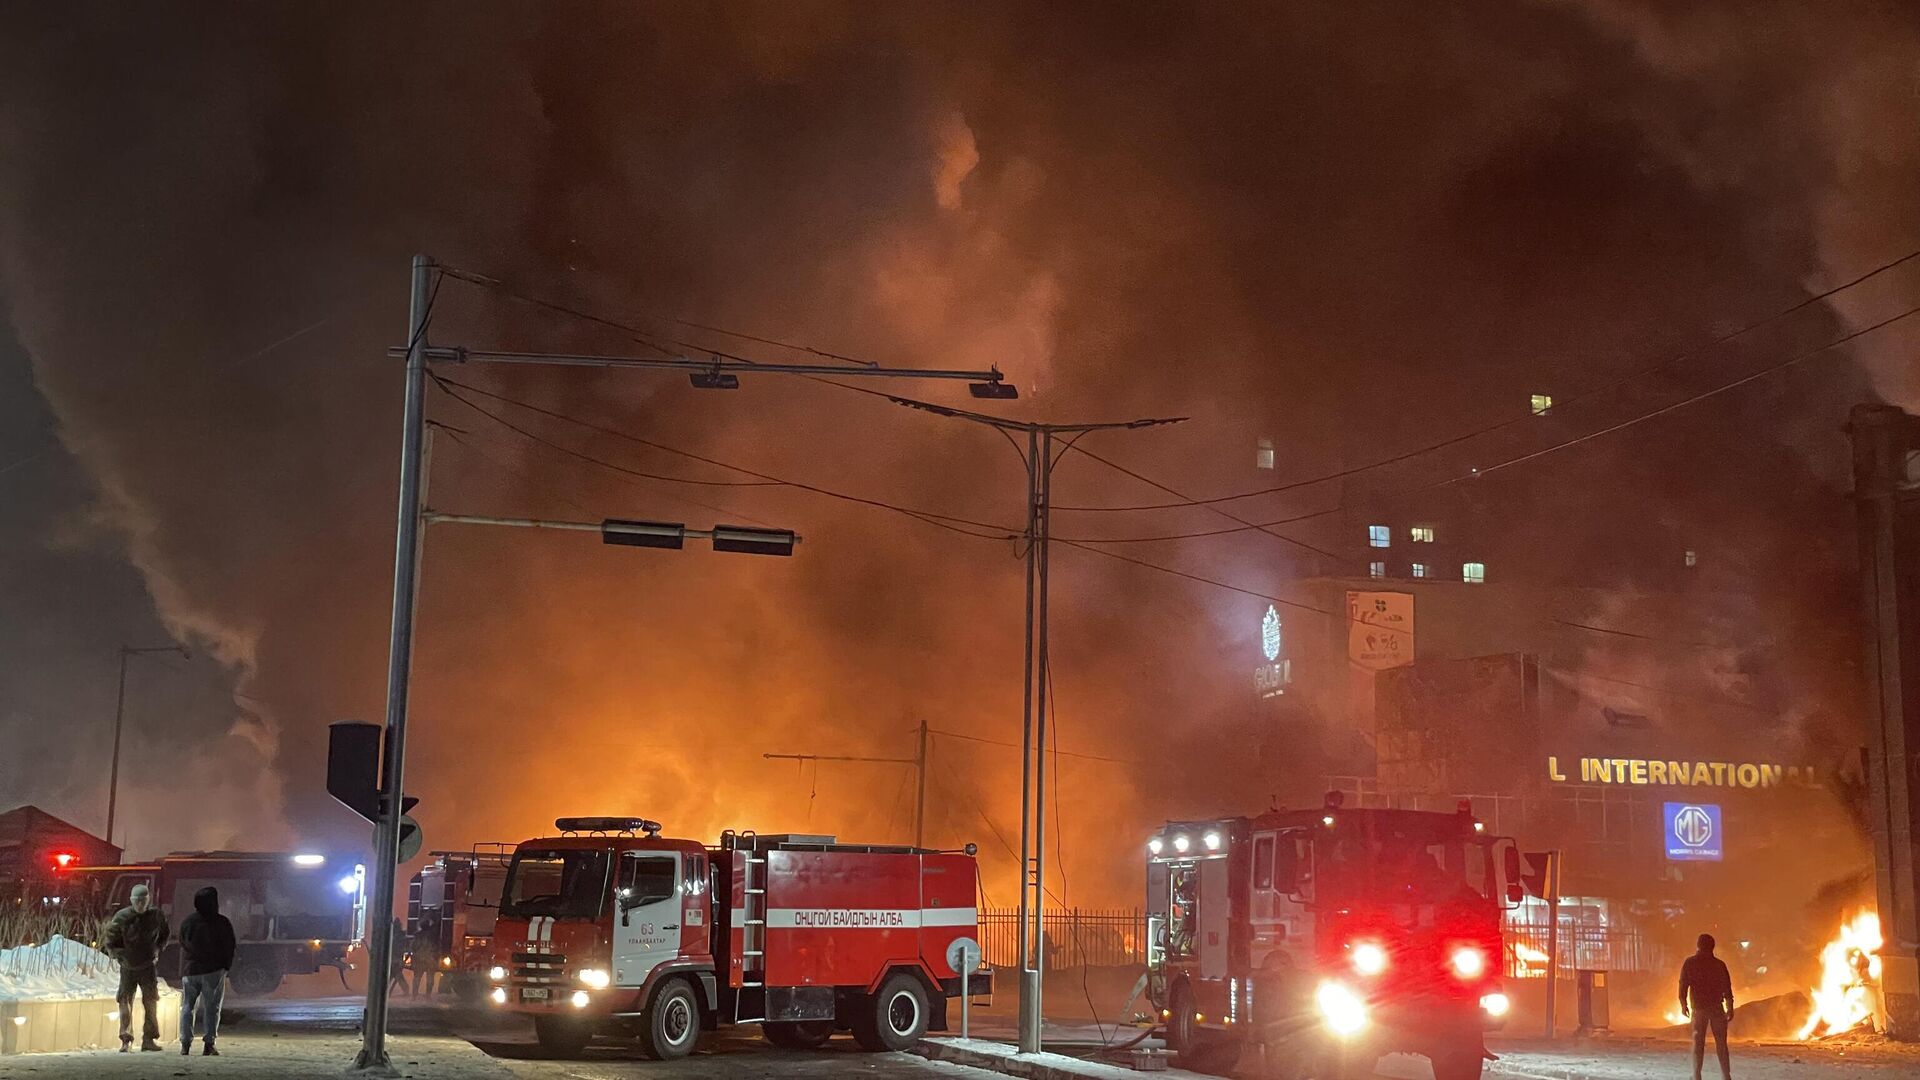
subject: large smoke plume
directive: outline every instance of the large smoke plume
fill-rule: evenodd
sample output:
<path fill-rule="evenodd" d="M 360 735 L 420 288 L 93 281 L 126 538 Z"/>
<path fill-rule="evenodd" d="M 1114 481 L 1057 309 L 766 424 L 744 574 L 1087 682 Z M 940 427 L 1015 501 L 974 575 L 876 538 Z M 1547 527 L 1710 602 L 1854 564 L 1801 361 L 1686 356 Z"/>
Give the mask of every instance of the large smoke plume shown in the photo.
<path fill-rule="evenodd" d="M 1900 5 L 1678 17 L 1664 5 L 1593 2 L 1412 9 L 1402 5 L 722 5 L 13 8 L 0 40 L 0 274 L 16 356 L 51 410 L 39 459 L 0 478 L 45 494 L 7 524 L 9 575 L 87 583 L 11 594 L 3 628 L 33 661 L 7 671 L 7 737 L 38 763 L 0 772 L 8 793 L 85 812 L 98 790 L 112 641 L 140 631 L 131 565 L 166 632 L 217 659 L 234 699 L 175 701 L 142 737 L 126 803 L 156 848 L 358 834 L 317 790 L 324 723 L 380 714 L 400 383 L 383 350 L 403 336 L 406 257 L 417 251 L 625 321 L 658 311 L 896 363 L 1003 367 L 1027 393 L 1016 412 L 1052 420 L 1190 414 L 1185 427 L 1090 440 L 1087 447 L 1197 495 L 1325 471 L 1511 415 L 1529 387 L 1571 394 L 1763 315 L 1914 246 L 1914 17 Z M 793 561 L 613 550 L 562 537 L 436 527 L 426 551 L 411 779 L 435 846 L 532 834 L 555 812 L 647 812 L 696 837 L 730 826 L 904 837 L 903 772 L 887 766 L 778 767 L 762 751 L 906 754 L 914 721 L 1001 742 L 1017 739 L 1020 579 L 1014 546 L 791 490 L 635 484 L 524 440 L 441 395 L 431 502 L 447 511 L 777 522 L 806 536 Z M 1514 557 L 1499 570 L 1560 579 L 1617 572 L 1621 520 L 1677 522 L 1727 538 L 1729 588 L 1755 598 L 1749 645 L 1775 681 L 1837 667 L 1851 642 L 1828 602 L 1848 596 L 1840 416 L 1867 388 L 1910 396 L 1914 330 L 1892 327 L 1855 356 L 1828 354 L 1704 405 L 1486 479 Z M 1260 601 L 1067 549 L 1056 557 L 1055 678 L 1062 748 L 1167 764 L 1165 773 L 1073 757 L 1061 761 L 1070 886 L 1087 899 L 1132 896 L 1131 845 L 1147 820 L 1260 806 L 1276 783 L 1237 764 Z M 613 428 L 822 486 L 994 523 L 1019 519 L 1019 462 L 991 434 L 813 383 L 756 379 L 731 396 L 631 373 L 470 371 L 455 377 Z M 1632 414 L 1887 314 L 1915 289 L 1912 272 L 1597 403 L 1582 426 Z M 1015 754 L 993 743 L 936 738 L 931 840 L 980 842 L 1008 899 L 1001 833 L 1017 827 Z M 433 333 L 443 343 L 634 350 L 623 335 L 447 281 Z M 1271 594 L 1335 566 L 1256 534 L 1126 550 Z M 637 468 L 714 480 L 730 475 L 517 411 L 542 437 Z M 1349 495 L 1373 499 L 1512 449 L 1498 438 L 1388 470 Z M 1074 503 L 1162 501 L 1163 494 L 1070 455 L 1057 486 Z M 1194 509 L 1138 520 L 1063 514 L 1063 537 L 1192 531 L 1222 520 Z M 1333 505 L 1336 490 L 1236 504 L 1259 520 Z M 1780 691 L 1847 699 L 1845 674 Z M 1276 440 L 1278 474 L 1251 470 L 1258 436 Z M 1322 545 L 1340 540 L 1336 515 L 1297 529 Z M 649 331 L 745 349 L 668 323 Z"/>

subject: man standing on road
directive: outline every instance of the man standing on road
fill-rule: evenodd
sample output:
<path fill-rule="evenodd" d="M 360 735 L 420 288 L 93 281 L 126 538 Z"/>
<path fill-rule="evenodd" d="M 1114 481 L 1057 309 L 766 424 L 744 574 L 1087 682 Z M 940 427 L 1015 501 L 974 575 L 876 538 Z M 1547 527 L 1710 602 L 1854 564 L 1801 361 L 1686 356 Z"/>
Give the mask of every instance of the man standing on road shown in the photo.
<path fill-rule="evenodd" d="M 195 912 L 184 919 L 179 931 L 184 961 L 179 1026 L 182 1056 L 189 1054 L 193 1035 L 196 1001 L 204 1011 L 203 1032 L 203 1056 L 220 1056 L 215 1045 L 227 972 L 231 969 L 237 947 L 235 934 L 230 921 L 219 912 L 217 889 L 210 885 L 198 890 L 194 898 Z"/>
<path fill-rule="evenodd" d="M 130 906 L 119 911 L 110 920 L 104 938 L 106 952 L 120 964 L 120 975 L 117 993 L 121 1052 L 129 1052 L 132 1040 L 131 1029 L 133 994 L 139 989 L 144 1015 L 142 1051 L 160 1051 L 156 975 L 157 960 L 170 936 L 166 921 L 153 902 L 149 886 L 140 883 L 131 890 Z"/>
<path fill-rule="evenodd" d="M 1709 933 L 1699 935 L 1697 952 L 1683 963 L 1679 983 L 1679 999 L 1682 1012 L 1691 1018 L 1693 1043 L 1693 1080 L 1701 1080 L 1706 1038 L 1710 1029 L 1715 1040 L 1717 1056 L 1723 1080 L 1730 1080 L 1731 1076 L 1727 1040 L 1729 1019 L 1734 1007 L 1730 975 L 1725 963 L 1714 955 L 1715 940 Z"/>

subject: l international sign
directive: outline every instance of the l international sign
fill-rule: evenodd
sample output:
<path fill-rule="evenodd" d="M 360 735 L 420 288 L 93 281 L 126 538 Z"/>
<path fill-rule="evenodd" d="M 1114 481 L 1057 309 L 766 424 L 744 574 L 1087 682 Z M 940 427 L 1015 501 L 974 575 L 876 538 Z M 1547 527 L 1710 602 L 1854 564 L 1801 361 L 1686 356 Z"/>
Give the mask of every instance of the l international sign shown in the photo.
<path fill-rule="evenodd" d="M 1665 802 L 1663 815 L 1665 856 L 1671 861 L 1721 861 L 1723 857 L 1723 824 L 1720 806 L 1716 804 Z"/>
<path fill-rule="evenodd" d="M 1410 665 L 1415 661 L 1414 616 L 1414 597 L 1411 593 L 1379 591 L 1347 591 L 1347 610 L 1349 629 L 1349 660 L 1357 667 L 1377 671 Z"/>
<path fill-rule="evenodd" d="M 1823 785 L 1823 778 L 1816 767 L 1762 762 L 1740 762 L 1623 758 L 1579 758 L 1577 780 L 1566 771 L 1572 764 L 1557 756 L 1546 758 L 1548 779 L 1555 783 L 1577 782 L 1583 784 L 1671 787 L 1713 787 L 1746 789 L 1795 788 L 1815 788 Z"/>

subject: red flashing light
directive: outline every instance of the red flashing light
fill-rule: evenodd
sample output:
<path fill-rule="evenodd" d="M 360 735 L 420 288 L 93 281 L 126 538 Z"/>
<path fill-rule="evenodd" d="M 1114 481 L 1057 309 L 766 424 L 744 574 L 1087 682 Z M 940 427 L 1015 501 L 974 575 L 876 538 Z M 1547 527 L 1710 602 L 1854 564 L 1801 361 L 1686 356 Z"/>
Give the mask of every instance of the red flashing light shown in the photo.
<path fill-rule="evenodd" d="M 77 860 L 78 856 L 74 852 L 63 851 L 53 855 L 52 860 L 56 871 L 65 870 Z"/>

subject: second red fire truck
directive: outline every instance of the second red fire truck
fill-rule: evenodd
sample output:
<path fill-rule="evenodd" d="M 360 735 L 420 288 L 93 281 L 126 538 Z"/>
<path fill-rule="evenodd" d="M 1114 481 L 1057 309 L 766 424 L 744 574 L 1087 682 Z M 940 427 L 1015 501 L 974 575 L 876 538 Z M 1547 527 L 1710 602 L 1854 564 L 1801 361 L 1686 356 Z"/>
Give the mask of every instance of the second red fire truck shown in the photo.
<path fill-rule="evenodd" d="M 541 1045 L 553 1054 L 577 1055 L 595 1035 L 633 1035 L 653 1058 L 679 1058 L 692 1051 L 701 1032 L 726 1024 L 759 1023 L 770 1042 L 789 1048 L 817 1047 L 841 1029 L 872 1050 L 902 1049 L 928 1031 L 945 1029 L 947 999 L 962 994 L 962 957 L 980 957 L 976 912 L 977 875 L 971 846 L 964 852 L 839 843 L 831 836 L 724 833 L 717 845 L 660 837 L 660 824 L 641 818 L 561 818 L 558 835 L 520 843 L 511 861 L 494 934 L 493 1003 L 533 1017 Z M 966 984 L 976 995 L 989 992 L 990 975 L 980 970 Z"/>
<path fill-rule="evenodd" d="M 1264 1058 L 1265 1074 L 1283 1080 L 1369 1074 L 1380 1055 L 1396 1052 L 1426 1055 L 1437 1080 L 1477 1080 L 1482 1074 L 1486 1032 L 1502 1025 L 1511 1004 L 1500 983 L 1502 912 L 1521 898 L 1519 855 L 1510 839 L 1490 837 L 1464 804 L 1457 813 L 1345 808 L 1336 792 L 1317 810 L 1272 810 L 1258 816 L 1170 822 L 1147 842 L 1148 990 L 1172 1047 L 1188 1064 L 1217 1070 L 1254 1049 Z"/>

